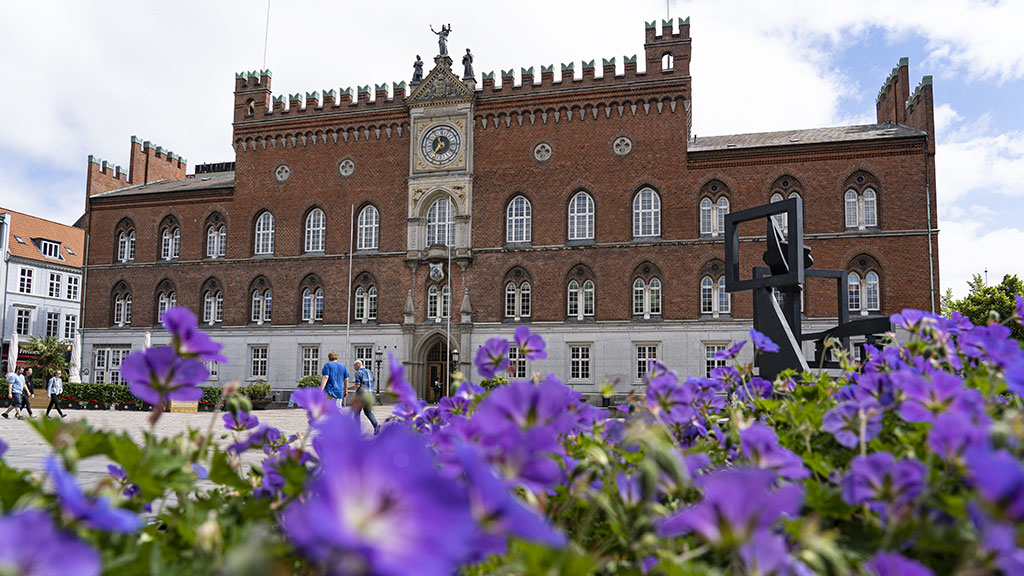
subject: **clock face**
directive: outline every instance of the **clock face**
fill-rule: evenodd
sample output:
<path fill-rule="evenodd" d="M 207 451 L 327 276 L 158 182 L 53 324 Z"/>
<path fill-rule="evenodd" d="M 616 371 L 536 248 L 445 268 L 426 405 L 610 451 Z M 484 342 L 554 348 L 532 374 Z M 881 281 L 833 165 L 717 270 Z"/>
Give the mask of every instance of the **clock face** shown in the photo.
<path fill-rule="evenodd" d="M 458 131 L 454 127 L 442 124 L 434 127 L 426 132 L 421 143 L 421 153 L 425 161 L 434 166 L 440 167 L 448 165 L 456 159 L 461 149 L 461 138 Z"/>

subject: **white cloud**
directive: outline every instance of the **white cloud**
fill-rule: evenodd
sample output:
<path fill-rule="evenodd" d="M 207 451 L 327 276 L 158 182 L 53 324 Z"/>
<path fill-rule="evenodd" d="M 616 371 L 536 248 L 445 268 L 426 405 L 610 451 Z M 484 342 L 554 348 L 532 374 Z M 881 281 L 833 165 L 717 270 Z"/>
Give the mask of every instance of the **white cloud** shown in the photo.
<path fill-rule="evenodd" d="M 1019 254 L 1014 251 L 1024 245 L 1024 230 L 1016 227 L 990 228 L 980 221 L 966 220 L 940 220 L 939 248 L 941 291 L 951 287 L 956 297 L 963 297 L 968 292 L 967 283 L 974 274 L 983 274 L 987 268 L 990 282 L 999 282 L 1005 274 L 1021 275 Z"/>

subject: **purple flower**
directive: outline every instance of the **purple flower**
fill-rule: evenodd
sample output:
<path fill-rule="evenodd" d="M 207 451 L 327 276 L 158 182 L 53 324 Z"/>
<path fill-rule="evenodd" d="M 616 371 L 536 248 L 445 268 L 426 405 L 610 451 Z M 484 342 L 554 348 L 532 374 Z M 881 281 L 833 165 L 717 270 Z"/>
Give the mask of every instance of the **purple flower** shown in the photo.
<path fill-rule="evenodd" d="M 1018 293 L 1015 297 L 1015 318 L 1018 323 L 1024 324 L 1024 297 Z"/>
<path fill-rule="evenodd" d="M 196 385 L 207 380 L 209 376 L 207 368 L 198 360 L 181 358 L 171 347 L 161 346 L 131 353 L 123 361 L 121 368 L 121 377 L 129 383 L 132 394 L 144 401 L 154 405 L 162 404 L 165 400 L 196 401 L 202 397 L 203 391 Z"/>
<path fill-rule="evenodd" d="M 513 345 L 519 349 L 522 358 L 529 360 L 545 359 L 547 356 L 545 349 L 545 343 L 542 337 L 536 334 L 532 334 L 528 326 L 523 325 L 518 327 L 515 332 Z"/>
<path fill-rule="evenodd" d="M 680 386 L 675 372 L 666 368 L 661 362 L 655 361 L 651 372 L 645 376 L 648 386 L 645 397 L 648 410 L 656 416 L 663 418 L 667 424 L 685 424 L 689 422 L 695 417 L 696 413 L 693 408 L 694 395 L 693 386 Z"/>
<path fill-rule="evenodd" d="M 174 307 L 165 312 L 163 318 L 164 328 L 173 335 L 174 348 L 183 356 L 189 358 L 193 357 L 202 360 L 226 363 L 228 359 L 220 353 L 223 345 L 212 340 L 208 334 L 199 330 L 196 316 L 189 309 L 182 307 Z"/>
<path fill-rule="evenodd" d="M 467 415 L 472 405 L 472 401 L 462 396 L 448 396 L 441 398 L 438 404 L 438 409 L 445 421 L 448 421 L 451 417 L 459 415 Z"/>
<path fill-rule="evenodd" d="M 1004 518 L 1018 522 L 1024 519 L 1024 470 L 1019 461 L 1006 451 L 977 450 L 967 454 L 966 459 L 969 471 L 969 478 L 984 500 Z"/>
<path fill-rule="evenodd" d="M 664 537 L 674 537 L 686 533 L 695 532 L 708 542 L 718 547 L 733 548 L 749 540 L 755 532 L 771 527 L 780 517 L 796 515 L 803 503 L 803 492 L 797 485 L 787 485 L 772 491 L 772 486 L 775 482 L 775 474 L 765 470 L 741 468 L 721 469 L 696 479 L 696 485 L 702 489 L 704 496 L 702 501 L 664 520 L 657 525 L 658 533 Z"/>
<path fill-rule="evenodd" d="M 1 437 L 0 439 L 0 457 L 4 457 L 3 456 L 7 451 L 9 447 L 9 446 Z"/>
<path fill-rule="evenodd" d="M 861 419 L 865 419 L 865 442 L 870 441 L 882 431 L 882 408 L 872 399 L 868 398 L 859 402 L 851 400 L 838 405 L 823 416 L 822 421 L 822 429 L 832 434 L 838 443 L 848 448 L 855 448 L 860 441 Z"/>
<path fill-rule="evenodd" d="M 228 451 L 236 453 L 241 453 L 246 451 L 255 446 L 263 446 L 265 449 L 269 446 L 275 448 L 281 443 L 283 436 L 279 429 L 267 425 L 262 422 L 248 438 L 229 446 Z"/>
<path fill-rule="evenodd" d="M 257 427 L 260 424 L 258 418 L 247 412 L 239 412 L 237 415 L 231 412 L 223 414 L 224 427 L 228 430 L 239 432 Z"/>
<path fill-rule="evenodd" d="M 967 451 L 985 446 L 987 439 L 987 421 L 982 424 L 975 423 L 969 416 L 960 412 L 946 412 L 935 418 L 927 441 L 930 449 L 946 462 L 960 462 Z"/>
<path fill-rule="evenodd" d="M 467 500 L 457 485 L 440 475 L 429 452 L 422 441 L 401 425 L 388 427 L 372 441 L 364 440 L 354 419 L 340 415 L 329 418 L 322 428 L 317 446 L 322 470 L 308 484 L 306 498 L 292 502 L 284 511 L 282 521 L 285 532 L 301 552 L 333 574 L 406 575 L 412 568 L 418 574 L 426 576 L 450 576 L 467 556 L 478 531 Z"/>
<path fill-rule="evenodd" d="M 623 471 L 616 473 L 615 482 L 621 500 L 629 506 L 635 506 L 643 500 L 641 478 L 639 474 L 628 474 Z"/>
<path fill-rule="evenodd" d="M 983 402 L 980 397 L 975 397 L 976 390 L 966 390 L 961 379 L 954 375 L 943 372 L 933 372 L 929 381 L 920 375 L 902 371 L 892 375 L 903 394 L 903 400 L 898 411 L 901 418 L 908 422 L 932 422 L 936 416 L 950 410 L 962 410 L 972 414 Z"/>
<path fill-rule="evenodd" d="M 524 430 L 540 427 L 549 427 L 556 433 L 566 433 L 573 427 L 575 420 L 570 408 L 580 398 L 580 394 L 566 386 L 553 375 L 549 375 L 545 380 L 536 385 L 527 381 L 518 380 L 492 391 L 480 404 L 474 417 L 475 421 L 479 422 L 484 436 L 490 438 L 504 436 L 515 430 Z"/>
<path fill-rule="evenodd" d="M 77 576 L 98 576 L 102 569 L 101 557 L 97 552 L 72 534 L 58 528 L 47 514 L 37 509 L 27 509 L 5 516 L 0 516 L 0 542 L 4 543 L 0 548 L 0 573 L 27 576 L 48 576 L 62 574 L 73 574 Z"/>
<path fill-rule="evenodd" d="M 933 576 L 933 572 L 923 565 L 913 560 L 908 559 L 896 553 L 883 551 L 878 553 L 864 564 L 865 569 L 867 574 L 874 576 Z"/>
<path fill-rule="evenodd" d="M 921 462 L 911 459 L 895 461 L 893 455 L 887 452 L 878 452 L 865 456 L 859 456 L 851 461 L 850 471 L 842 478 L 842 500 L 852 506 L 867 503 L 870 509 L 879 514 L 883 523 L 887 523 L 889 519 L 908 509 L 924 487 L 926 468 Z"/>
<path fill-rule="evenodd" d="M 937 315 L 917 309 L 904 309 L 899 313 L 891 315 L 890 320 L 895 325 L 911 332 L 917 332 L 923 327 L 936 324 L 939 319 Z"/>
<path fill-rule="evenodd" d="M 322 421 L 338 412 L 338 408 L 335 402 L 328 399 L 325 393 L 322 389 L 315 387 L 304 387 L 297 390 L 293 393 L 292 397 L 295 403 L 306 411 L 310 423 L 314 424 Z"/>
<path fill-rule="evenodd" d="M 1004 373 L 1007 389 L 1011 392 L 1019 396 L 1024 397 L 1024 358 L 1021 359 L 1005 369 Z"/>
<path fill-rule="evenodd" d="M 734 344 L 727 349 L 716 352 L 714 358 L 717 360 L 730 360 L 736 357 L 747 342 L 745 339 Z"/>
<path fill-rule="evenodd" d="M 54 455 L 50 455 L 46 460 L 47 473 L 53 481 L 60 505 L 67 515 L 81 521 L 92 528 L 106 532 L 129 533 L 138 531 L 143 525 L 143 520 L 130 511 L 112 506 L 109 500 L 105 498 L 90 499 L 86 497 L 72 475 L 66 472 L 63 466 Z"/>
<path fill-rule="evenodd" d="M 779 477 L 789 480 L 803 479 L 810 475 L 801 458 L 792 452 L 780 446 L 775 431 L 759 422 L 754 422 L 750 427 L 740 431 L 741 449 L 742 455 L 759 468 L 775 472 Z"/>
<path fill-rule="evenodd" d="M 121 481 L 126 480 L 126 474 L 125 470 L 121 467 L 113 464 L 107 466 L 110 476 L 116 480 Z"/>
<path fill-rule="evenodd" d="M 485 379 L 492 379 L 496 373 L 503 370 L 507 370 L 509 362 L 508 358 L 510 347 L 508 340 L 500 338 L 492 338 L 487 340 L 483 346 L 478 350 L 475 359 L 475 364 L 481 377 Z"/>
<path fill-rule="evenodd" d="M 552 527 L 536 510 L 528 507 L 511 492 L 511 487 L 494 475 L 488 464 L 469 448 L 463 447 L 458 450 L 460 467 L 465 475 L 465 486 L 468 491 L 470 509 L 480 528 L 473 546 L 473 555 L 470 561 L 478 561 L 492 554 L 504 554 L 509 536 L 540 543 L 550 547 L 563 547 L 566 541 L 565 536 Z"/>
<path fill-rule="evenodd" d="M 987 517 L 981 509 L 973 502 L 969 502 L 967 508 L 968 515 L 979 537 L 979 549 L 980 555 L 988 559 L 1006 575 L 1017 575 L 1024 574 L 1024 549 L 1018 548 L 1016 541 L 1016 532 L 1013 524 L 996 522 Z"/>
<path fill-rule="evenodd" d="M 781 569 L 785 568 L 789 561 L 789 554 L 784 537 L 763 529 L 755 532 L 751 538 L 739 548 L 739 553 L 748 574 L 786 574 Z"/>
<path fill-rule="evenodd" d="M 197 463 L 191 463 L 191 468 L 192 472 L 196 475 L 198 479 L 203 480 L 207 479 L 209 476 L 208 472 L 205 467 Z"/>
<path fill-rule="evenodd" d="M 393 413 L 396 417 L 408 420 L 420 415 L 426 403 L 418 399 L 413 388 L 404 378 L 404 365 L 389 352 L 389 375 L 385 389 L 396 396 L 399 402 L 394 408 Z"/>
<path fill-rule="evenodd" d="M 773 342 L 765 335 L 757 330 L 751 329 L 749 333 L 750 339 L 754 347 L 761 352 L 778 353 L 780 349 L 778 345 Z"/>

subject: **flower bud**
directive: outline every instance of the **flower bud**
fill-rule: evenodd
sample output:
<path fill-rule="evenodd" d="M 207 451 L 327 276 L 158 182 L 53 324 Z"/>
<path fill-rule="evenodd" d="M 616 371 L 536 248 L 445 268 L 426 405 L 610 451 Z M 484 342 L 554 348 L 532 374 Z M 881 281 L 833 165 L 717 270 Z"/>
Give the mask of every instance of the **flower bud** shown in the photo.
<path fill-rule="evenodd" d="M 200 548 L 207 552 L 211 552 L 216 548 L 220 546 L 222 539 L 221 530 L 217 521 L 216 514 L 212 509 L 208 514 L 207 520 L 200 525 L 196 533 L 196 542 Z"/>

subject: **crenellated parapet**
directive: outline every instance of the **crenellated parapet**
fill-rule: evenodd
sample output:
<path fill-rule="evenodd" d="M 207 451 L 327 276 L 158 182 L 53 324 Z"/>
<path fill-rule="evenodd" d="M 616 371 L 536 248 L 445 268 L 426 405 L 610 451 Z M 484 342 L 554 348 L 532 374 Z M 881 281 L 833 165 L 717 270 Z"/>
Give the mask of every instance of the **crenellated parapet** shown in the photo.
<path fill-rule="evenodd" d="M 906 120 L 905 103 L 909 97 L 909 60 L 906 56 L 899 60 L 898 66 L 894 67 L 882 85 L 876 98 L 876 116 L 878 124 L 888 122 L 904 124 Z"/>
<path fill-rule="evenodd" d="M 935 147 L 934 105 L 932 81 L 932 76 L 926 74 L 905 103 L 906 124 L 929 133 L 929 153 L 935 153 Z"/>
<path fill-rule="evenodd" d="M 88 155 L 87 185 L 86 189 L 89 196 L 134 185 L 139 185 L 162 180 L 175 180 L 185 178 L 187 167 L 187 160 L 174 152 L 132 135 L 128 170 L 92 155 Z"/>

